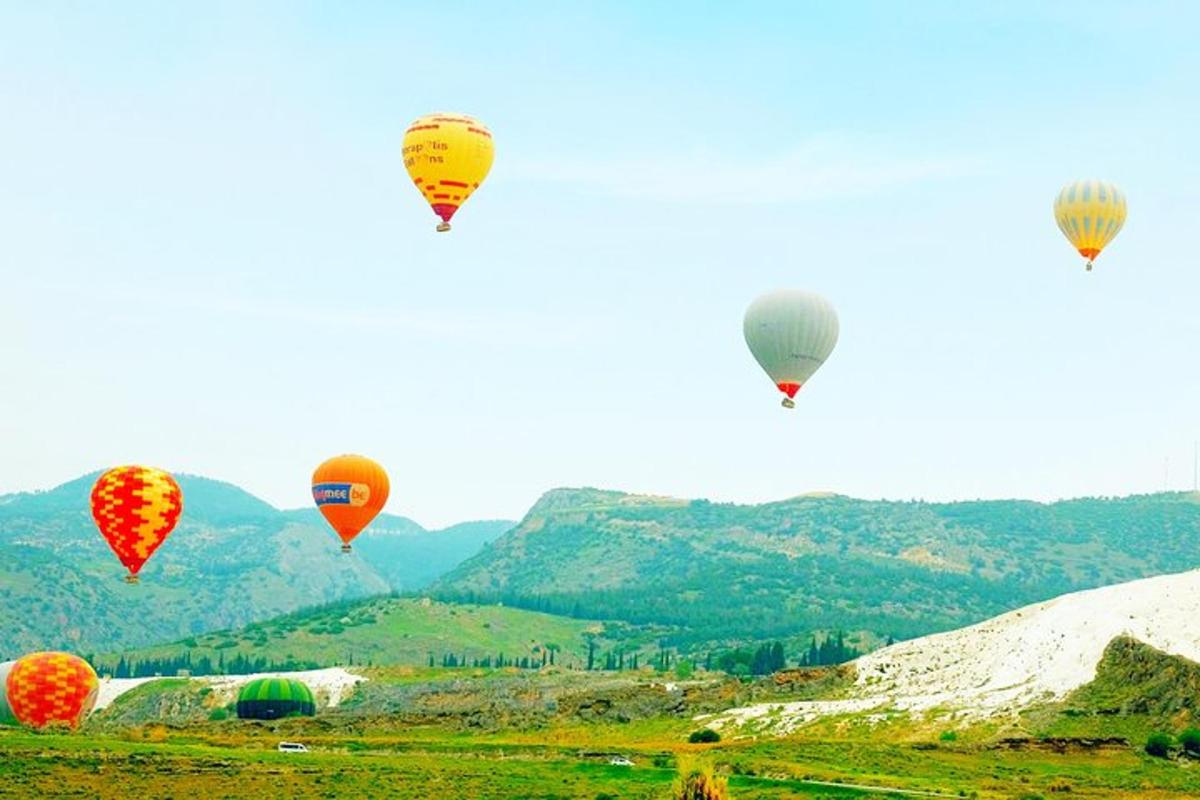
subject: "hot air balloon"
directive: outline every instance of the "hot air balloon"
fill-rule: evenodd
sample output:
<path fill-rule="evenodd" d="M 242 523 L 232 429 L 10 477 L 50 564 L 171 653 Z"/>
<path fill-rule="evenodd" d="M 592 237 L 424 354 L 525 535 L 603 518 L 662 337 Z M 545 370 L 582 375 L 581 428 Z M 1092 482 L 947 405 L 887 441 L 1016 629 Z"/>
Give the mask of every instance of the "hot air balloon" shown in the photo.
<path fill-rule="evenodd" d="M 784 407 L 793 408 L 795 394 L 821 366 L 835 347 L 839 332 L 838 318 L 833 306 L 822 296 L 806 291 L 781 289 L 762 295 L 749 306 L 744 317 L 744 336 L 751 353 L 785 397 L 781 400 Z"/>
<path fill-rule="evenodd" d="M 439 232 L 450 231 L 450 219 L 485 179 L 493 163 L 494 151 L 492 135 L 483 124 L 465 114 L 435 113 L 420 118 L 411 124 L 404 137 L 402 150 L 405 166 L 414 183 L 442 222 L 436 227 Z"/>
<path fill-rule="evenodd" d="M 23 724 L 38 729 L 59 725 L 76 729 L 95 704 L 99 687 L 99 681 L 95 672 L 87 662 L 77 656 L 60 652 L 38 652 L 23 657 L 14 663 L 6 678 L 8 701 L 14 717 Z"/>
<path fill-rule="evenodd" d="M 291 716 L 315 716 L 315 702 L 311 690 L 302 682 L 292 679 L 270 678 L 260 678 L 247 683 L 239 693 L 236 706 L 237 718 L 270 720 Z"/>
<path fill-rule="evenodd" d="M 13 716 L 12 711 L 7 699 L 7 677 L 16 661 L 8 661 L 0 664 L 0 725 L 6 725 L 10 726 L 18 724 L 16 718 Z"/>
<path fill-rule="evenodd" d="M 1059 228 L 1081 255 L 1087 259 L 1086 270 L 1091 271 L 1095 259 L 1120 231 L 1126 219 L 1127 207 L 1125 194 L 1112 183 L 1096 180 L 1083 180 L 1070 183 L 1062 188 L 1054 203 L 1054 215 Z"/>
<path fill-rule="evenodd" d="M 368 458 L 356 455 L 342 455 L 327 460 L 317 467 L 312 478 L 312 489 L 314 501 L 328 522 L 343 541 L 342 552 L 351 552 L 350 543 L 375 517 L 386 504 L 390 488 L 387 474 L 380 465 Z"/>
<path fill-rule="evenodd" d="M 123 466 L 109 470 L 100 476 L 91 492 L 91 509 L 96 525 L 116 555 L 129 571 L 125 581 L 137 584 L 139 570 L 175 527 L 182 513 L 183 503 L 182 491 L 172 476 L 163 470 L 141 466 Z"/>

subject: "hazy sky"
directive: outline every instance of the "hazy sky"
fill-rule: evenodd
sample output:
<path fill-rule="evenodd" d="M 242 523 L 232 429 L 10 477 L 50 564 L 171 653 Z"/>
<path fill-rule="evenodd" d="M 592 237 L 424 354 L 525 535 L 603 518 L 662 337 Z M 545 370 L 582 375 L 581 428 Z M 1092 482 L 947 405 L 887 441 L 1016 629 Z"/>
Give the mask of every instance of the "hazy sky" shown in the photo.
<path fill-rule="evenodd" d="M 91 470 L 130 461 L 230 480 L 280 506 L 307 505 L 310 471 L 329 454 L 360 451 L 384 463 L 394 482 L 389 510 L 431 525 L 478 517 L 519 517 L 545 489 L 568 484 L 752 502 L 819 490 L 886 498 L 1054 497 L 1191 487 L 1193 441 L 1200 436 L 1200 271 L 1195 247 L 1200 228 L 1200 55 L 1195 4 L 1113 3 L 687 3 L 195 3 L 0 3 L 0 422 L 0 492 L 47 488 Z M 838 306 L 842 338 L 832 357 L 787 413 L 742 342 L 741 313 L 757 294 L 782 285 L 819 290 Z M 498 153 L 493 173 L 443 236 L 404 172 L 399 147 L 407 122 L 434 109 L 473 113 L 492 128 Z M 1089 275 L 1055 227 L 1050 204 L 1063 182 L 1090 175 L 1116 181 L 1129 194 L 1129 223 Z"/>

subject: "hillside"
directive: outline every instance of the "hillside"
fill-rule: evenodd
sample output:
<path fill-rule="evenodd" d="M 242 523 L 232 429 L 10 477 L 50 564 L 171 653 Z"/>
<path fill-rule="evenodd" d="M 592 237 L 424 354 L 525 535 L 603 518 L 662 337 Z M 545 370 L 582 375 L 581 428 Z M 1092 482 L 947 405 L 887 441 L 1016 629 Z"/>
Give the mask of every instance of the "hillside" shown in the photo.
<path fill-rule="evenodd" d="M 718 725 L 766 724 L 781 733 L 823 715 L 866 712 L 953 713 L 959 721 L 1011 716 L 1046 703 L 1062 703 L 1087 709 L 1165 714 L 1186 711 L 1189 715 L 1196 702 L 1197 669 L 1173 659 L 1200 662 L 1200 571 L 1191 571 L 1070 594 L 1005 614 L 970 627 L 903 642 L 869 654 L 855 661 L 856 683 L 843 699 L 753 706 L 729 713 Z"/>
<path fill-rule="evenodd" d="M 1193 494 L 1165 494 L 1114 499 L 1080 499 L 1049 504 L 1021 501 L 935 503 L 867 501 L 837 496 L 811 496 L 751 506 L 633 495 L 586 489 L 562 489 L 547 493 L 516 527 L 436 582 L 431 590 L 440 598 L 482 601 L 503 600 L 506 604 L 577 616 L 680 626 L 695 641 L 784 637 L 808 630 L 849 629 L 903 638 L 956 628 L 1019 606 L 1070 592 L 1200 565 L 1200 500 Z"/>
<path fill-rule="evenodd" d="M 555 663 L 565 667 L 585 665 L 589 640 L 594 642 L 597 654 L 616 648 L 632 652 L 651 649 L 662 632 L 618 623 L 592 622 L 497 606 L 450 605 L 423 599 L 383 597 L 360 601 L 348 601 L 288 614 L 233 630 L 192 637 L 172 643 L 126 651 L 96 658 L 101 671 L 111 671 L 119 656 L 133 662 L 188 656 L 194 664 L 204 658 L 214 665 L 220 660 L 227 664 L 239 655 L 296 668 L 315 668 L 336 665 L 426 665 L 431 654 L 439 665 L 444 655 L 454 655 L 458 661 L 527 659 L 540 664 L 544 651 L 555 651 Z"/>
<path fill-rule="evenodd" d="M 439 531 L 428 531 L 406 518 L 384 514 L 356 541 L 356 552 L 347 558 L 338 552 L 337 542 L 316 510 L 280 511 L 232 485 L 199 477 L 179 476 L 187 510 L 177 529 L 142 570 L 142 584 L 130 587 L 120 580 L 124 571 L 94 527 L 87 499 L 96 475 L 88 475 L 47 492 L 0 496 L 0 628 L 4 633 L 0 656 L 48 647 L 99 652 L 153 643 L 235 626 L 318 603 L 421 588 L 512 525 L 504 521 L 468 523 Z"/>

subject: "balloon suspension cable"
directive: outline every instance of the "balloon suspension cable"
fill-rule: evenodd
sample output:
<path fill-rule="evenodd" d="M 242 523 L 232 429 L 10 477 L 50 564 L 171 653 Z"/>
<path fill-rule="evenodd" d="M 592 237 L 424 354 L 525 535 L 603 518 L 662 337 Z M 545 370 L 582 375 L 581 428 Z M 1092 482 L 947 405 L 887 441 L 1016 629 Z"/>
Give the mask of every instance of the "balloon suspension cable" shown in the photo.
<path fill-rule="evenodd" d="M 781 404 L 784 408 L 791 409 L 795 408 L 795 403 L 793 399 L 789 397 L 784 397 Z"/>
<path fill-rule="evenodd" d="M 451 230 L 450 223 L 442 221 L 444 222 L 439 223 L 436 228 L 437 232 L 447 232 Z"/>
<path fill-rule="evenodd" d="M 127 584 L 139 584 L 139 576 L 134 573 L 129 573 L 123 578 Z"/>
<path fill-rule="evenodd" d="M 350 543 L 343 543 L 341 546 L 341 553 L 350 553 L 352 550 Z"/>

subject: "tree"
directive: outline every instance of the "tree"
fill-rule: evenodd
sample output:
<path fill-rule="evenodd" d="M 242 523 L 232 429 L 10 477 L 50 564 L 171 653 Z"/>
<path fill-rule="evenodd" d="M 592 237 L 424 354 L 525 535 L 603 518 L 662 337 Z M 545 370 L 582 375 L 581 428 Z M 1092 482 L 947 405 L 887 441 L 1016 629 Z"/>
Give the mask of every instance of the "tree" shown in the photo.
<path fill-rule="evenodd" d="M 1200 729 L 1194 728 L 1188 728 L 1179 735 L 1179 742 L 1186 754 L 1193 756 L 1200 756 Z"/>
<path fill-rule="evenodd" d="M 1149 755 L 1160 758 L 1165 758 L 1169 756 L 1173 741 L 1172 737 L 1165 733 L 1158 732 L 1150 735 L 1145 746 L 1145 750 Z"/>
<path fill-rule="evenodd" d="M 777 641 L 773 644 L 771 648 L 769 666 L 772 673 L 786 668 L 786 659 L 784 649 L 782 643 Z"/>

